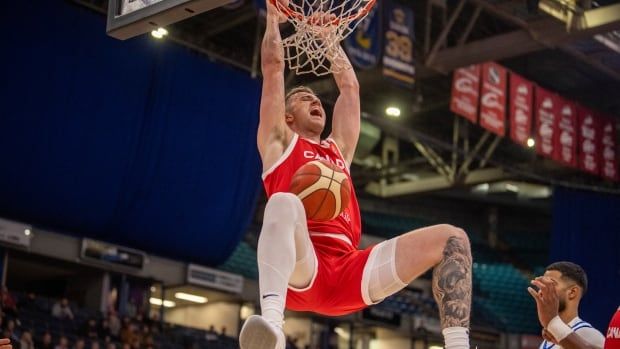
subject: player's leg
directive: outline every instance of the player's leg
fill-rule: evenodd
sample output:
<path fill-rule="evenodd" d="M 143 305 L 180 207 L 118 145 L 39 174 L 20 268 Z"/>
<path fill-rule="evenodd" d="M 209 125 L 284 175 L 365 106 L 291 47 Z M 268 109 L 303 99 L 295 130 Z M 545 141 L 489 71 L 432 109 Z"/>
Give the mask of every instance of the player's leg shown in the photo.
<path fill-rule="evenodd" d="M 262 315 L 249 318 L 243 328 L 240 337 L 240 344 L 243 349 L 284 348 L 283 335 L 281 331 L 288 284 L 296 288 L 303 288 L 309 285 L 316 271 L 316 257 L 308 234 L 305 214 L 302 203 L 295 195 L 288 193 L 276 193 L 269 199 L 265 208 L 263 224 L 258 243 L 257 252 L 261 311 Z"/>
<path fill-rule="evenodd" d="M 469 347 L 468 334 L 472 291 L 471 270 L 472 261 L 469 242 L 464 230 L 445 224 L 418 229 L 382 243 L 373 248 L 364 271 L 368 296 L 371 302 L 379 301 L 401 289 L 430 268 L 434 268 L 432 288 L 434 296 L 438 304 L 443 332 L 446 342 L 446 349 L 461 349 Z"/>

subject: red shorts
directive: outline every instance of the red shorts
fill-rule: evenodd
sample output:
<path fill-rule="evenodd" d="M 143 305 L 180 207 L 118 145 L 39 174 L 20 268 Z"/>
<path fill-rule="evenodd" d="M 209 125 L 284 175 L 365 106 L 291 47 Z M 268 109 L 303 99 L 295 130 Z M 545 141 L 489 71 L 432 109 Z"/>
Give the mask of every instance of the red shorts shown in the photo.
<path fill-rule="evenodd" d="M 291 310 L 298 311 L 309 311 L 330 316 L 339 316 L 358 311 L 370 305 L 365 302 L 362 293 L 362 281 L 364 268 L 373 247 L 369 247 L 363 250 L 358 250 L 343 241 L 328 237 L 311 237 L 317 259 L 317 270 L 314 279 L 307 288 L 300 290 L 289 287 L 286 299 L 286 307 Z"/>

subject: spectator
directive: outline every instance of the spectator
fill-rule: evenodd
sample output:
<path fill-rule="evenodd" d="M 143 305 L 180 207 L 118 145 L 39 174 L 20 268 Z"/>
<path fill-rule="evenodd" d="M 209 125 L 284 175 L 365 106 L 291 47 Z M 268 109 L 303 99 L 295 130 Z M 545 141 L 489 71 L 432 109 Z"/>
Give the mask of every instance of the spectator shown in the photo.
<path fill-rule="evenodd" d="M 59 340 L 58 344 L 55 347 L 55 349 L 69 349 L 68 339 L 63 335 L 62 335 Z"/>
<path fill-rule="evenodd" d="M 122 349 L 131 349 L 131 345 L 128 343 L 123 343 L 122 345 Z"/>
<path fill-rule="evenodd" d="M 98 339 L 99 331 L 97 324 L 96 319 L 92 318 L 90 318 L 85 325 L 82 335 L 87 338 L 92 340 L 94 339 Z"/>
<path fill-rule="evenodd" d="M 2 286 L 2 288 L 0 292 L 1 306 L 4 313 L 9 315 L 13 317 L 17 317 L 17 304 L 13 296 L 11 295 L 6 286 Z"/>
<path fill-rule="evenodd" d="M 19 335 L 16 331 L 15 321 L 11 319 L 7 321 L 6 326 L 4 333 L 4 337 L 10 339 L 13 343 L 18 344 L 20 341 Z"/>
<path fill-rule="evenodd" d="M 104 318 L 103 320 L 102 318 L 99 328 L 99 338 L 104 338 L 107 336 L 111 336 L 109 324 L 109 320 Z"/>
<path fill-rule="evenodd" d="M 53 316 L 59 319 L 66 319 L 73 320 L 74 317 L 72 312 L 67 298 L 62 298 L 60 301 L 55 303 L 52 308 L 52 316 Z"/>
<path fill-rule="evenodd" d="M 91 344 L 90 349 L 100 349 L 100 345 L 98 341 L 92 341 Z"/>
<path fill-rule="evenodd" d="M 118 339 L 120 334 L 121 324 L 120 320 L 116 314 L 110 314 L 109 319 L 109 331 L 112 338 L 117 339 Z"/>
<path fill-rule="evenodd" d="M 31 332 L 28 330 L 26 330 L 22 332 L 19 348 L 20 346 L 20 349 L 34 349 L 34 343 L 33 341 Z"/>
<path fill-rule="evenodd" d="M 41 342 L 37 343 L 36 344 L 37 349 L 54 349 L 52 337 L 50 332 L 45 332 L 42 338 Z"/>
<path fill-rule="evenodd" d="M 107 344 L 106 349 L 116 349 L 116 344 L 112 342 L 111 342 Z"/>
<path fill-rule="evenodd" d="M 222 326 L 220 334 L 220 336 L 224 337 L 227 336 L 227 330 L 226 326 Z"/>
<path fill-rule="evenodd" d="M 120 338 L 122 343 L 126 343 L 131 344 L 135 336 L 136 336 L 135 325 L 130 322 L 126 321 L 124 321 L 123 327 L 121 330 Z"/>
<path fill-rule="evenodd" d="M 216 341 L 218 340 L 218 336 L 213 325 L 210 325 L 205 335 L 205 339 L 208 341 Z"/>
<path fill-rule="evenodd" d="M 39 310 L 37 303 L 36 295 L 32 292 L 29 292 L 26 296 L 26 297 L 21 299 L 18 303 L 18 305 L 19 309 L 23 309 L 28 310 L 35 311 Z"/>
<path fill-rule="evenodd" d="M 77 338 L 75 342 L 73 348 L 76 349 L 85 349 L 85 340 L 81 338 Z"/>

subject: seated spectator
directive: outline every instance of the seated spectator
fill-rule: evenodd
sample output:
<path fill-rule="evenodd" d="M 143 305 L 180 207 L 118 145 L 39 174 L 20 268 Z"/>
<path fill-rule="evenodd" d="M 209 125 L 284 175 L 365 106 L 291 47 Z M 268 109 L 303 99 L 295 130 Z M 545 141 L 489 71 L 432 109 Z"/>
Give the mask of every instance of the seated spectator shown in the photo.
<path fill-rule="evenodd" d="M 5 338 L 9 338 L 14 344 L 19 345 L 20 339 L 20 334 L 16 332 L 16 328 L 15 321 L 11 319 L 6 322 L 6 326 L 4 332 L 3 331 L 4 337 Z"/>
<path fill-rule="evenodd" d="M 131 345 L 128 343 L 123 343 L 122 345 L 122 349 L 131 349 Z"/>
<path fill-rule="evenodd" d="M 101 322 L 98 330 L 99 338 L 104 338 L 107 336 L 111 336 L 111 332 L 110 330 L 109 323 L 108 319 L 103 318 Z"/>
<path fill-rule="evenodd" d="M 82 332 L 82 335 L 87 338 L 92 340 L 94 339 L 98 339 L 99 335 L 99 331 L 96 320 L 94 318 L 90 318 L 86 323 Z"/>
<path fill-rule="evenodd" d="M 35 348 L 31 333 L 28 329 L 22 332 L 22 333 L 20 341 L 20 349 L 33 349 Z"/>
<path fill-rule="evenodd" d="M 116 344 L 112 342 L 111 342 L 107 344 L 106 349 L 116 349 Z"/>
<path fill-rule="evenodd" d="M 90 349 L 100 349 L 100 345 L 98 341 L 92 341 L 90 347 Z"/>
<path fill-rule="evenodd" d="M 74 349 L 85 349 L 85 340 L 81 338 L 77 338 L 75 342 L 73 348 Z"/>
<path fill-rule="evenodd" d="M 135 327 L 135 325 L 130 322 L 125 322 L 125 320 L 123 326 L 121 330 L 120 337 L 122 343 L 127 343 L 131 344 L 136 334 Z"/>
<path fill-rule="evenodd" d="M 10 315 L 12 317 L 17 317 L 17 303 L 12 295 L 11 295 L 6 286 L 3 286 L 0 292 L 0 298 L 2 311 L 6 314 Z"/>
<path fill-rule="evenodd" d="M 26 296 L 19 301 L 18 304 L 19 309 L 23 309 L 28 310 L 35 311 L 39 310 L 35 293 L 31 292 L 29 292 Z"/>
<path fill-rule="evenodd" d="M 109 319 L 109 330 L 111 337 L 115 339 L 119 339 L 120 332 L 121 328 L 121 324 L 120 320 L 116 314 L 110 314 Z"/>
<path fill-rule="evenodd" d="M 227 330 L 226 326 L 222 326 L 220 334 L 220 336 L 225 337 L 227 336 Z"/>
<path fill-rule="evenodd" d="M 55 303 L 52 308 L 52 316 L 53 316 L 59 319 L 66 319 L 73 320 L 74 316 L 72 311 L 69 305 L 68 299 L 66 298 L 62 298 L 59 302 L 55 302 Z"/>
<path fill-rule="evenodd" d="M 68 340 L 64 335 L 62 335 L 59 340 L 58 344 L 56 345 L 54 349 L 69 349 L 69 345 Z"/>
<path fill-rule="evenodd" d="M 54 349 L 53 342 L 53 340 L 50 332 L 45 332 L 40 342 L 36 343 L 35 342 L 37 349 Z"/>

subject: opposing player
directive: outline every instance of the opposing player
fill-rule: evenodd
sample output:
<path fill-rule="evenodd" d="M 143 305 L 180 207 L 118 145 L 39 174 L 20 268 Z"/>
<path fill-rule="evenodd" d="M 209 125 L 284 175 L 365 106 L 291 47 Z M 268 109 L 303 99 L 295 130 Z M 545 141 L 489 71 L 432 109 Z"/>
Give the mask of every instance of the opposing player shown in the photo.
<path fill-rule="evenodd" d="M 531 283 L 538 288 L 538 292 L 530 287 L 528 291 L 536 302 L 539 320 L 543 328 L 544 341 L 540 344 L 540 349 L 575 349 L 579 348 L 586 349 L 602 349 L 606 338 L 601 333 L 588 323 L 580 319 L 578 315 L 579 304 L 587 289 L 587 276 L 585 272 L 579 265 L 566 261 L 554 263 L 548 266 L 543 276 L 535 278 Z"/>
<path fill-rule="evenodd" d="M 360 131 L 360 102 L 358 81 L 343 50 L 334 58 L 346 63 L 349 68 L 333 75 L 340 93 L 333 110 L 332 133 L 326 140 L 319 139 L 327 119 L 320 100 L 310 88 L 298 87 L 285 94 L 284 79 L 284 59 L 277 10 L 268 2 L 267 23 L 261 50 L 263 85 L 257 143 L 263 166 L 263 179 L 268 198 L 257 250 L 260 296 L 262 315 L 249 317 L 240 332 L 240 345 L 242 349 L 284 349 L 285 339 L 282 329 L 284 308 L 300 311 L 308 311 L 333 316 L 354 312 L 381 301 L 386 297 L 400 290 L 430 268 L 434 268 L 432 287 L 438 306 L 447 349 L 469 349 L 468 331 L 471 299 L 471 256 L 468 238 L 464 231 L 451 225 L 438 225 L 413 231 L 364 250 L 358 250 L 361 226 L 359 207 L 353 190 L 348 207 L 334 220 L 323 222 L 307 220 L 302 203 L 295 195 L 287 193 L 292 175 L 301 165 L 316 159 L 324 159 L 342 168 L 350 180 L 349 167 L 353 158 Z"/>

